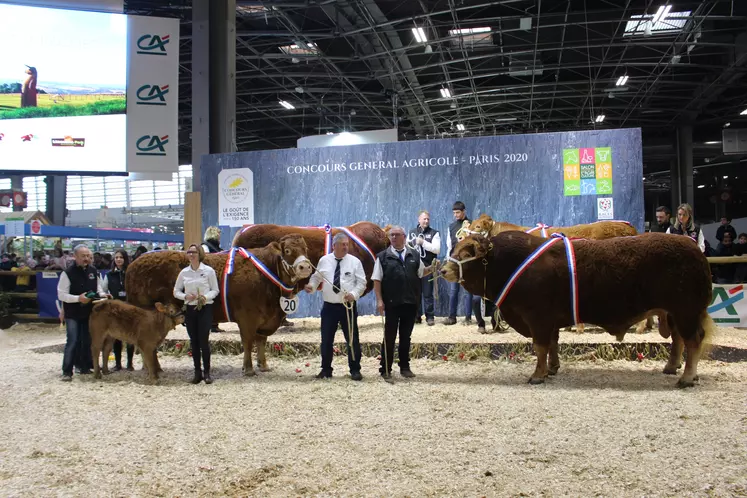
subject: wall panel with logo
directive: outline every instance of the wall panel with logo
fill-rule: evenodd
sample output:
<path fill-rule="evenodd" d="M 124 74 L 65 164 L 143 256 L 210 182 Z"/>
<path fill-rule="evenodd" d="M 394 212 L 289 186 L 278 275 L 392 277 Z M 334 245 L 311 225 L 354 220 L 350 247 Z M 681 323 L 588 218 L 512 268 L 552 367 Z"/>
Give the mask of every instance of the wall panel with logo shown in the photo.
<path fill-rule="evenodd" d="M 128 16 L 128 41 L 127 128 L 127 171 L 138 173 L 171 173 L 178 171 L 178 89 L 179 67 L 179 19 L 173 19 L 136 16 Z"/>
<path fill-rule="evenodd" d="M 499 136 L 316 148 L 274 150 L 204 156 L 201 167 L 203 218 L 204 226 L 219 224 L 219 177 L 221 170 L 248 168 L 254 173 L 254 222 L 302 226 L 331 224 L 336 227 L 367 219 L 380 225 L 401 224 L 408 230 L 416 226 L 418 210 L 425 209 L 431 211 L 431 223 L 442 235 L 441 259 L 445 253 L 447 228 L 452 219 L 452 205 L 457 199 L 465 202 L 470 219 L 486 212 L 496 219 L 529 226 L 541 223 L 556 226 L 565 226 L 612 218 L 629 221 L 641 232 L 644 224 L 641 136 L 640 129 L 628 129 Z M 303 295 L 299 315 L 312 315 L 318 313 L 320 297 Z M 446 284 L 442 282 L 437 314 L 442 316 L 449 311 Z M 361 303 L 361 314 L 373 313 L 373 300 L 367 296 Z M 229 247 L 235 229 L 223 229 L 222 247 Z"/>

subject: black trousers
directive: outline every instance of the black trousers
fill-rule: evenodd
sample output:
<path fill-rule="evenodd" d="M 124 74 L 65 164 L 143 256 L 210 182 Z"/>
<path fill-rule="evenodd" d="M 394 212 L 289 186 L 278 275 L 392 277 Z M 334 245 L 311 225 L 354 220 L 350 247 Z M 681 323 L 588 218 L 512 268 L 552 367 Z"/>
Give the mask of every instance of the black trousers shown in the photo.
<path fill-rule="evenodd" d="M 335 335 L 339 324 L 342 329 L 346 343 L 350 343 L 349 335 L 348 320 L 346 316 L 347 311 L 344 304 L 324 302 L 321 312 L 321 350 L 322 362 L 321 369 L 323 372 L 331 374 L 333 370 L 332 366 L 334 342 Z M 351 373 L 360 372 L 361 368 L 360 364 L 361 352 L 357 322 L 358 313 L 357 310 L 357 304 L 353 303 L 353 320 L 351 324 L 353 330 L 352 345 L 352 351 L 348 347 L 348 364 Z M 355 359 L 352 358 L 354 353 Z"/>
<path fill-rule="evenodd" d="M 482 315 L 481 308 L 481 302 L 483 298 L 477 295 L 473 296 L 472 307 L 474 314 L 478 327 L 486 327 L 485 322 Z M 495 307 L 494 303 L 489 301 L 485 301 L 485 318 L 490 317 L 493 328 L 495 327 L 495 322 L 494 315 Z"/>
<path fill-rule="evenodd" d="M 429 275 L 421 278 L 422 299 L 418 303 L 416 315 L 416 318 L 420 318 L 424 308 L 426 319 L 434 319 L 434 283 L 431 275 Z"/>
<path fill-rule="evenodd" d="M 210 358 L 211 352 L 208 338 L 212 324 L 213 314 L 213 304 L 206 304 L 199 310 L 194 306 L 187 306 L 185 317 L 185 324 L 190 340 L 195 372 L 201 371 L 201 358 L 203 369 L 206 375 L 210 373 Z"/>
<path fill-rule="evenodd" d="M 385 344 L 382 342 L 382 349 L 380 373 L 391 372 L 393 361 L 395 341 L 399 330 L 399 347 L 398 349 L 400 370 L 409 370 L 411 336 L 415 321 L 417 304 L 403 304 L 398 306 L 386 306 L 385 311 Z M 385 368 L 385 358 L 387 363 Z M 386 354 L 382 353 L 386 350 Z"/>
<path fill-rule="evenodd" d="M 113 342 L 113 350 L 115 357 L 115 362 L 116 366 L 121 367 L 121 360 L 122 346 L 123 344 L 121 340 L 118 339 Z M 127 367 L 131 367 L 133 359 L 135 348 L 134 344 L 127 344 L 126 348 L 127 354 Z"/>

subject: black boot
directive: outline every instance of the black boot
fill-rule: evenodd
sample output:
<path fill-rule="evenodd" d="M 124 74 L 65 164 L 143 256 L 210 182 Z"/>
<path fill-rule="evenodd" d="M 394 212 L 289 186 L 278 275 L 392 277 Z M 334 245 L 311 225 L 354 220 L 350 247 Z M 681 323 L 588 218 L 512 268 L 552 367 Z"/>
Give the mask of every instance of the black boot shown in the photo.
<path fill-rule="evenodd" d="M 115 367 L 111 370 L 116 371 L 122 371 L 121 358 L 121 354 L 122 344 L 121 340 L 115 340 L 113 346 L 113 351 L 115 358 Z M 108 362 L 110 358 L 104 358 L 103 361 Z"/>
<path fill-rule="evenodd" d="M 191 381 L 192 384 L 199 384 L 203 379 L 202 373 L 200 369 L 195 369 L 194 377 Z"/>
<path fill-rule="evenodd" d="M 213 381 L 210 375 L 210 371 L 206 369 L 204 373 L 204 378 L 205 384 L 212 384 L 213 382 Z"/>

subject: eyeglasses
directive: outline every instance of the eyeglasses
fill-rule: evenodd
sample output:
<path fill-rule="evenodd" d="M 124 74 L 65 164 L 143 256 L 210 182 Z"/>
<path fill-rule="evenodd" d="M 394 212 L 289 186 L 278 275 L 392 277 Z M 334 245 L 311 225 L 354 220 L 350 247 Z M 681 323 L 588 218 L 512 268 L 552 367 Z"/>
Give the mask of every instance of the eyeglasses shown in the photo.
<path fill-rule="evenodd" d="M 191 255 L 198 254 L 198 252 L 194 251 L 187 251 L 186 253 L 187 255 Z"/>

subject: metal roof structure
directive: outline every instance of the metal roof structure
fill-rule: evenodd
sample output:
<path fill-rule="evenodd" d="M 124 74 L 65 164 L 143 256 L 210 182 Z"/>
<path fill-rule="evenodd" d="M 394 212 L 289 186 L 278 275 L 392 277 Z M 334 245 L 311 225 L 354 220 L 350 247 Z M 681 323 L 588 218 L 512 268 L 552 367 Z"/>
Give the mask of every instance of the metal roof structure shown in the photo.
<path fill-rule="evenodd" d="M 710 167 L 718 165 L 718 176 L 737 176 L 745 155 L 723 155 L 721 129 L 747 124 L 747 0 L 474 0 L 281 0 L 237 3 L 237 130 L 236 145 L 239 151 L 295 147 L 297 138 L 310 135 L 397 127 L 400 140 L 629 127 L 642 127 L 644 146 L 644 174 L 648 191 L 668 188 L 670 162 L 677 157 L 675 128 L 684 124 L 693 126 L 694 162 L 699 178 L 714 176 Z M 190 161 L 191 89 L 191 1 L 131 0 L 125 2 L 128 13 L 182 17 L 180 95 L 180 154 L 185 163 Z"/>

